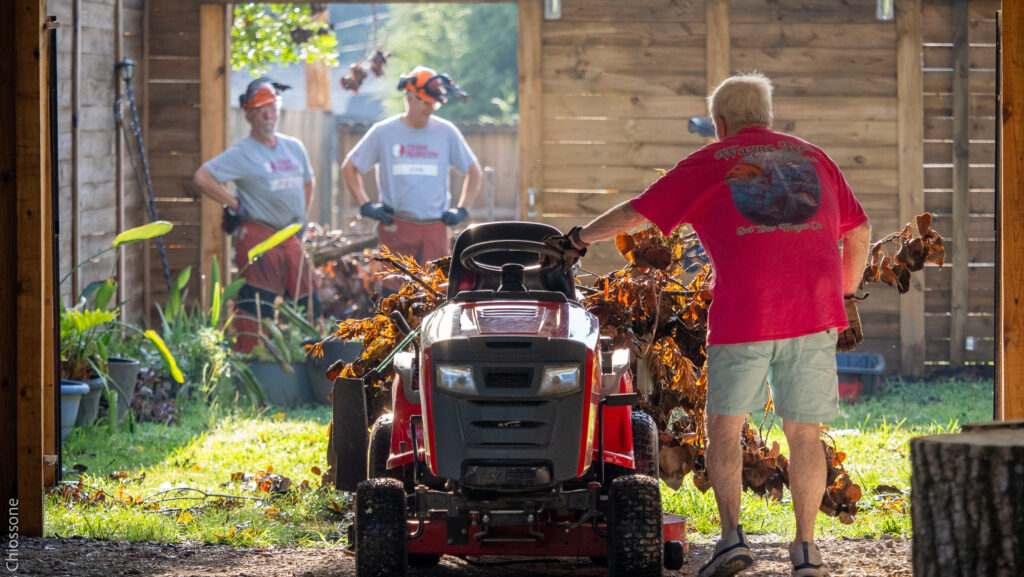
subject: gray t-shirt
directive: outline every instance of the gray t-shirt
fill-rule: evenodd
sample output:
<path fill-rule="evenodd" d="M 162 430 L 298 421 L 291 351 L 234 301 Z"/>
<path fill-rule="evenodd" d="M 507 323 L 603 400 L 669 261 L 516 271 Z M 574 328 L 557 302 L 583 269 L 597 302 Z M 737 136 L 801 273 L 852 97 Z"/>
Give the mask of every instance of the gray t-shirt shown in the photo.
<path fill-rule="evenodd" d="M 409 128 L 398 114 L 375 124 L 346 156 L 362 174 L 377 164 L 376 178 L 381 201 L 395 209 L 397 216 L 421 220 L 437 220 L 451 205 L 449 165 L 464 173 L 478 161 L 459 130 L 449 121 L 432 116 L 426 127 L 419 129 Z"/>
<path fill-rule="evenodd" d="M 277 230 L 294 223 L 304 221 L 306 206 L 304 186 L 314 178 L 307 152 L 300 140 L 277 133 L 277 146 L 271 147 L 263 144 L 250 135 L 242 139 L 204 165 L 220 183 L 234 181 L 240 203 L 244 206 L 249 218 Z"/>

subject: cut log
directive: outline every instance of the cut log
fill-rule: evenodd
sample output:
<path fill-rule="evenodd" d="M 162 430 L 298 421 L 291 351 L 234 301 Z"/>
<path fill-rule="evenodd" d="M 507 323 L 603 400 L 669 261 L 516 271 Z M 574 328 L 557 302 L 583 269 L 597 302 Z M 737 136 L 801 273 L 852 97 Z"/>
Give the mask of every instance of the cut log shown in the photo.
<path fill-rule="evenodd" d="M 911 440 L 912 486 L 913 561 L 915 576 L 983 575 L 1012 577 L 1024 574 L 1024 421 L 966 425 L 963 433 L 919 437 Z"/>

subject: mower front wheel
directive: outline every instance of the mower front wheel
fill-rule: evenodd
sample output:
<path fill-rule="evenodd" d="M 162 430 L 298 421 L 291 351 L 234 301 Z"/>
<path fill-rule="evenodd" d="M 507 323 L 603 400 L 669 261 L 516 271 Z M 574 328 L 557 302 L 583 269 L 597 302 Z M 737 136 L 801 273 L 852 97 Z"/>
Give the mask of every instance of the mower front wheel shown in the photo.
<path fill-rule="evenodd" d="M 406 494 L 401 481 L 388 478 L 374 478 L 359 483 L 356 494 L 355 545 L 357 577 L 402 577 L 406 576 L 407 558 L 406 511 L 405 503 Z"/>
<path fill-rule="evenodd" d="M 608 534 L 608 568 L 610 577 L 660 577 L 662 573 L 664 549 L 662 529 L 662 510 L 658 479 L 642 475 L 628 475 L 613 480 L 609 497 Z"/>

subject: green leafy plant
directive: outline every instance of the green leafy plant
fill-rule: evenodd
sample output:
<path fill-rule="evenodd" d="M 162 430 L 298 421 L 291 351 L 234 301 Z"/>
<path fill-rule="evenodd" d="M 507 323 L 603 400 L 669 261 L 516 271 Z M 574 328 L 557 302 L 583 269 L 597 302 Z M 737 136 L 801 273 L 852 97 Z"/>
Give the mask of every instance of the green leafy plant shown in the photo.
<path fill-rule="evenodd" d="M 183 375 L 187 377 L 189 387 L 193 388 L 207 401 L 215 399 L 222 401 L 232 400 L 238 395 L 243 395 L 254 407 L 265 403 L 262 388 L 243 362 L 233 354 L 226 331 L 233 317 L 223 318 L 223 305 L 236 295 L 244 283 L 244 279 L 238 279 L 224 288 L 221 284 L 218 261 L 214 256 L 211 277 L 211 307 L 205 310 L 198 303 L 190 307 L 183 306 L 184 292 L 191 275 L 191 267 L 184 269 L 173 283 L 164 308 L 158 310 L 161 320 L 161 332 L 166 343 L 165 349 L 180 361 Z"/>
<path fill-rule="evenodd" d="M 271 64 L 290 64 L 302 62 L 323 62 L 331 66 L 338 66 L 336 47 L 338 43 L 328 23 L 315 20 L 310 4 L 280 4 L 247 3 L 235 5 L 232 30 L 231 57 L 232 68 L 238 70 L 247 67 L 255 77 L 266 73 Z"/>
<path fill-rule="evenodd" d="M 62 378 L 80 381 L 89 380 L 91 373 L 104 374 L 106 370 L 106 357 L 100 354 L 100 330 L 103 325 L 116 319 L 118 312 L 99 309 L 66 309 L 62 307 L 60 318 L 60 345 Z"/>
<path fill-rule="evenodd" d="M 86 380 L 94 373 L 106 378 L 106 363 L 109 343 L 116 340 L 115 330 L 119 335 L 126 327 L 142 334 L 159 348 L 161 344 L 151 336 L 127 324 L 115 322 L 119 314 L 119 305 L 111 303 L 117 288 L 114 269 L 105 280 L 93 282 L 84 289 L 72 307 L 65 307 L 62 299 L 59 312 L 60 328 L 60 345 L 62 377 L 75 380 Z M 156 221 L 124 231 L 117 235 L 111 245 L 84 260 L 71 269 L 60 281 L 61 285 L 86 263 L 110 251 L 119 251 L 122 246 L 142 240 L 150 239 L 168 233 L 174 226 L 168 221 Z M 164 356 L 172 375 L 177 371 L 173 357 Z M 92 309 L 88 305 L 90 298 L 93 302 Z M 113 258 L 114 267 L 119 259 Z"/>

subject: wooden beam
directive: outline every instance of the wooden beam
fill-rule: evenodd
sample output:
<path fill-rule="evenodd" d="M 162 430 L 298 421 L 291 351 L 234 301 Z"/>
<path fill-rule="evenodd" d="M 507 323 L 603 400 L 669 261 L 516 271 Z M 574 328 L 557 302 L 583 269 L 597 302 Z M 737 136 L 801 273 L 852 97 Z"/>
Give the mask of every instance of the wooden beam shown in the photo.
<path fill-rule="evenodd" d="M 228 77 L 226 64 L 228 11 L 230 7 L 214 5 L 201 5 L 200 9 L 200 54 L 204 55 L 200 60 L 201 161 L 205 162 L 223 151 L 226 146 L 226 132 L 225 125 L 228 112 L 226 95 L 228 91 Z M 200 223 L 200 266 L 203 278 L 211 278 L 213 257 L 220 259 L 224 252 L 224 236 L 220 228 L 223 209 L 220 204 L 204 196 L 201 200 Z"/>
<path fill-rule="evenodd" d="M 717 85 L 728 77 L 731 71 L 730 60 L 730 49 L 729 0 L 706 0 L 706 86 L 705 93 L 710 93 Z"/>
<path fill-rule="evenodd" d="M 895 20 L 897 32 L 897 75 L 899 207 L 898 223 L 911 222 L 917 214 L 924 212 L 923 133 L 923 75 L 921 66 L 922 24 L 921 0 L 897 0 L 895 7 Z M 925 367 L 925 317 L 924 275 L 915 275 L 912 279 L 910 290 L 899 298 L 900 340 L 900 373 L 908 375 L 923 376 Z"/>
<path fill-rule="evenodd" d="M 20 535 L 41 536 L 43 531 L 44 455 L 44 364 L 51 361 L 43 358 L 47 338 L 52 337 L 52 327 L 46 327 L 43 305 L 48 299 L 45 285 L 44 258 L 47 246 L 44 219 L 49 212 L 49 175 L 44 171 L 47 163 L 46 137 L 48 126 L 46 103 L 46 65 L 47 44 L 44 34 L 45 0 L 15 0 L 14 5 L 15 98 L 16 188 L 15 216 L 18 259 L 16 267 L 17 305 L 16 322 L 17 454 L 19 517 Z"/>
<path fill-rule="evenodd" d="M 968 205 L 969 175 L 968 153 L 969 147 L 969 57 L 967 28 L 969 23 L 968 0 L 953 0 L 952 10 L 953 40 L 953 197 L 952 211 L 953 218 L 951 267 L 952 277 L 950 347 L 950 367 L 959 367 L 963 365 L 966 332 L 968 285 L 968 230 L 969 209 Z"/>
<path fill-rule="evenodd" d="M 519 101 L 518 143 L 519 147 L 519 218 L 529 220 L 543 214 L 543 204 L 540 192 L 543 188 L 542 177 L 542 167 L 543 95 L 541 79 L 541 60 L 542 38 L 541 34 L 543 11 L 541 0 L 520 0 L 518 5 L 519 29 L 518 39 Z M 535 204 L 530 204 L 531 198 Z"/>
<path fill-rule="evenodd" d="M 1024 4 L 1017 2 L 1005 2 L 1002 8 L 1001 55 L 1001 152 L 999 161 L 1001 166 L 1000 205 L 998 210 L 1000 254 L 999 271 L 999 311 L 1001 322 L 999 339 L 1000 393 L 998 399 L 1001 420 L 1024 419 L 1024 228 L 1019 224 L 1024 216 L 1024 14 Z"/>
<path fill-rule="evenodd" d="M 4 503 L 18 496 L 18 412 L 18 399 L 16 383 L 17 333 L 15 323 L 0 323 L 0 462 L 5 463 L 0 469 L 0 498 Z M 16 226 L 16 144 L 12 136 L 15 132 L 15 91 L 13 82 L 0 83 L 0 134 L 5 135 L 0 140 L 0 254 L 13 255 L 17 249 Z M 0 64 L 0 78 L 13 78 L 16 66 L 14 6 L 6 5 L 0 11 Z M 17 315 L 16 258 L 2 258 L 0 262 L 0 318 L 15 319 Z"/>

